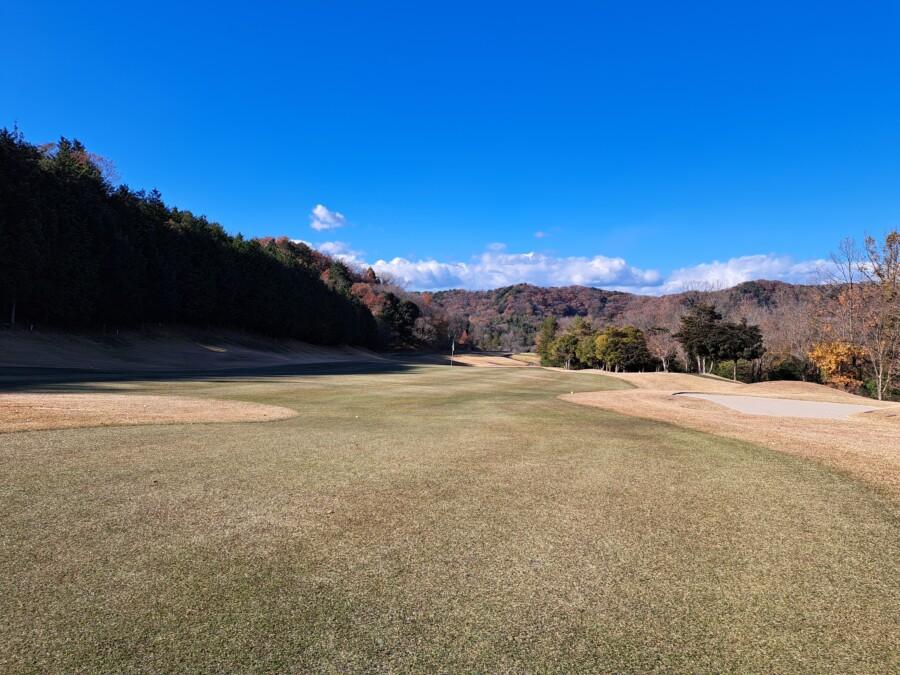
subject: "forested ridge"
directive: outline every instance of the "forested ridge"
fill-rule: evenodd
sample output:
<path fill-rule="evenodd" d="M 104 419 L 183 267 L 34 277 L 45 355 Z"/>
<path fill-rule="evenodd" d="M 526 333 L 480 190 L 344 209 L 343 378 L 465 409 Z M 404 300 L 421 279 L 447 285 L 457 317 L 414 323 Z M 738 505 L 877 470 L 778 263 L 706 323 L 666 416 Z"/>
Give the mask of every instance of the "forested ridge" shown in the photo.
<path fill-rule="evenodd" d="M 468 348 L 511 351 L 536 350 L 548 366 L 709 371 L 747 380 L 774 378 L 810 379 L 883 398 L 900 397 L 900 232 L 886 232 L 883 239 L 868 235 L 860 246 L 850 238 L 841 243 L 817 284 L 806 286 L 759 280 L 721 290 L 696 285 L 676 294 L 652 297 L 578 286 L 546 288 L 523 284 L 485 291 L 409 292 L 371 269 L 362 270 L 286 237 L 253 239 L 230 235 L 218 224 L 163 202 L 161 195 L 114 184 L 111 162 L 88 151 L 79 141 L 65 139 L 38 146 L 25 141 L 18 131 L 0 130 L 0 314 L 3 323 L 80 329 L 135 328 L 151 324 L 186 324 L 208 329 L 231 328 L 326 345 L 349 344 L 381 348 L 445 350 L 454 342 Z"/>
<path fill-rule="evenodd" d="M 694 283 L 679 293 L 652 297 L 578 286 L 548 288 L 522 284 L 486 291 L 455 290 L 415 294 L 427 319 L 456 336 L 463 335 L 469 348 L 514 351 L 535 349 L 544 365 L 634 370 L 682 370 L 723 375 L 747 381 L 766 379 L 798 379 L 814 381 L 879 398 L 900 398 L 900 248 L 900 233 L 891 230 L 879 238 L 868 234 L 860 245 L 848 237 L 821 267 L 815 284 L 797 285 L 765 280 L 749 281 L 724 289 Z"/>
<path fill-rule="evenodd" d="M 541 322 L 550 315 L 564 322 L 580 315 L 597 326 L 620 323 L 632 324 L 647 328 L 665 323 L 675 326 L 677 317 L 701 301 L 711 303 L 729 315 L 741 316 L 788 305 L 794 308 L 811 302 L 818 291 L 816 287 L 761 280 L 743 283 L 728 289 L 712 289 L 699 283 L 681 292 L 662 296 L 649 296 L 582 286 L 542 287 L 524 283 L 485 291 L 449 290 L 414 295 L 417 302 L 433 307 L 432 312 L 446 318 L 450 323 L 463 325 L 475 345 L 481 348 L 517 351 L 534 346 Z"/>
<path fill-rule="evenodd" d="M 242 328 L 273 336 L 285 336 L 319 344 L 378 345 L 379 325 L 369 308 L 349 291 L 352 273 L 326 256 L 287 238 L 258 240 L 228 235 L 221 225 L 164 203 L 159 192 L 135 191 L 124 185 L 114 186 L 105 172 L 111 164 L 73 140 L 39 146 L 26 142 L 18 131 L 0 130 L 0 310 L 11 323 L 52 325 L 58 327 L 97 328 L 102 325 L 133 327 L 159 322 Z"/>

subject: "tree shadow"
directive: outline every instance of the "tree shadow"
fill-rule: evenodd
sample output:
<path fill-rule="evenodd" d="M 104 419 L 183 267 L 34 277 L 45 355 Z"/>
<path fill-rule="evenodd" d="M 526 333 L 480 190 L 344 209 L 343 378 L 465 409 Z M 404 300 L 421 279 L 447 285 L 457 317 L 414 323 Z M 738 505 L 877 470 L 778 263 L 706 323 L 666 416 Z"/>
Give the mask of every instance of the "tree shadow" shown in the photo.
<path fill-rule="evenodd" d="M 225 383 L 244 383 L 254 380 L 268 380 L 280 378 L 401 373 L 416 369 L 419 365 L 398 360 L 391 359 L 377 362 L 362 361 L 354 362 L 326 362 L 310 364 L 296 364 L 262 367 L 242 367 L 222 369 L 189 369 L 146 371 L 131 371 L 67 368 L 21 367 L 0 367 L 0 392 L 28 392 L 81 391 L 91 389 L 93 384 L 120 382 L 124 383 L 193 381 Z"/>

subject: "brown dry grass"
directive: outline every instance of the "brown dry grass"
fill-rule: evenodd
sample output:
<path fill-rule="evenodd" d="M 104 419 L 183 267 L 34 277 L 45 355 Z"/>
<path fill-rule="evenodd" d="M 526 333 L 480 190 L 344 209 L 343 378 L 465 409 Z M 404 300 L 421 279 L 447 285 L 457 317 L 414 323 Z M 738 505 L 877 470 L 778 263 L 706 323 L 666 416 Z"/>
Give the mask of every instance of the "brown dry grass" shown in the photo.
<path fill-rule="evenodd" d="M 575 393 L 561 396 L 563 400 L 637 417 L 667 422 L 686 428 L 750 442 L 798 456 L 813 459 L 862 479 L 893 494 L 900 494 L 900 405 L 874 401 L 810 383 L 792 382 L 771 382 L 749 385 L 693 375 L 657 373 L 607 374 L 635 385 L 638 389 L 613 394 L 606 392 Z M 848 420 L 822 420 L 785 417 L 761 417 L 742 414 L 710 401 L 673 396 L 683 391 L 815 401 L 863 404 L 883 408 L 879 411 L 853 415 Z"/>
<path fill-rule="evenodd" d="M 505 355 L 489 354 L 463 354 L 454 356 L 454 362 L 463 364 L 468 366 L 483 367 L 527 367 L 528 364 Z"/>
<path fill-rule="evenodd" d="M 287 408 L 247 402 L 207 400 L 168 396 L 80 393 L 17 393 L 13 394 L 0 394 L 0 433 L 37 430 L 130 425 L 226 422 L 271 421 L 293 417 L 298 413 Z"/>
<path fill-rule="evenodd" d="M 540 357 L 537 353 L 529 352 L 524 352 L 511 355 L 510 358 L 527 363 L 531 365 L 540 365 Z"/>
<path fill-rule="evenodd" d="M 65 385 L 71 390 L 249 401 L 294 408 L 298 416 L 269 424 L 161 425 L 43 431 L 0 435 L 0 672 L 892 672 L 897 666 L 900 592 L 900 503 L 820 464 L 738 441 L 558 401 L 563 392 L 629 388 L 622 380 L 586 377 L 537 369 L 423 367 L 382 373 Z"/>
<path fill-rule="evenodd" d="M 530 364 L 517 359 L 512 355 L 497 353 L 456 353 L 452 360 L 454 365 L 476 367 L 487 367 L 491 368 L 502 367 L 512 367 L 517 368 L 526 367 Z M 449 354 L 434 354 L 432 355 L 420 356 L 415 359 L 416 364 L 444 365 L 449 366 L 451 358 Z"/>

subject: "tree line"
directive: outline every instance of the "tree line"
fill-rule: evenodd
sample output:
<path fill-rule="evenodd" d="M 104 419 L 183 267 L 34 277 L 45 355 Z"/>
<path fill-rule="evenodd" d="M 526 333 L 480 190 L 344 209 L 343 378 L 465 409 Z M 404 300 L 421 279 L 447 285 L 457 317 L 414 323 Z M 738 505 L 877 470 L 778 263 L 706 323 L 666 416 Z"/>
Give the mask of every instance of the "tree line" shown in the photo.
<path fill-rule="evenodd" d="M 379 326 L 370 309 L 342 284 L 323 281 L 314 252 L 303 244 L 290 245 L 287 240 L 260 240 L 228 235 L 219 224 L 164 203 L 158 191 L 145 192 L 111 184 L 110 163 L 86 150 L 77 140 L 60 139 L 57 143 L 38 146 L 27 142 L 15 129 L 0 129 L 0 309 L 11 324 L 32 323 L 62 327 L 138 326 L 160 322 L 242 328 L 273 336 L 284 336 L 319 344 L 377 345 Z"/>
<path fill-rule="evenodd" d="M 860 243 L 846 238 L 807 285 L 761 280 L 744 282 L 728 289 L 702 283 L 688 284 L 680 292 L 658 297 L 643 296 L 583 287 L 544 288 L 523 284 L 486 291 L 445 290 L 430 297 L 433 314 L 458 335 L 465 329 L 474 348 L 540 352 L 544 364 L 573 368 L 650 369 L 711 373 L 749 382 L 763 380 L 799 380 L 823 383 L 879 399 L 900 399 L 900 232 L 888 231 L 880 238 L 868 236 Z M 601 332 L 609 330 L 614 347 L 626 346 L 620 356 L 597 358 L 593 344 Z"/>
<path fill-rule="evenodd" d="M 685 358 L 680 360 L 673 347 L 655 355 L 650 351 L 646 332 L 633 325 L 608 325 L 600 330 L 593 329 L 590 322 L 578 316 L 562 332 L 556 318 L 552 316 L 545 319 L 538 334 L 536 350 L 543 366 L 559 366 L 569 369 L 595 368 L 618 372 L 657 370 L 691 370 L 695 363 L 697 372 L 704 373 L 716 372 L 716 365 L 730 364 L 731 378 L 738 380 L 738 362 L 756 363 L 765 352 L 760 328 L 743 320 L 739 322 L 724 321 L 722 315 L 711 305 L 699 304 L 682 316 L 680 329 L 671 336 L 684 350 Z M 651 331 L 651 335 L 667 329 L 658 328 Z"/>
<path fill-rule="evenodd" d="M 730 289 L 691 288 L 675 295 L 658 298 L 638 298 L 615 316 L 544 318 L 534 345 L 544 365 L 615 370 L 653 370 L 710 373 L 750 382 L 768 379 L 806 380 L 821 383 L 880 399 L 900 399 L 900 232 L 890 231 L 881 239 L 868 235 L 861 244 L 846 238 L 819 271 L 817 283 L 802 286 L 765 282 L 747 282 Z"/>
<path fill-rule="evenodd" d="M 353 344 L 409 349 L 446 349 L 464 330 L 475 349 L 538 350 L 544 363 L 566 367 L 713 373 L 742 380 L 793 379 L 816 381 L 881 398 L 898 398 L 900 381 L 900 234 L 895 231 L 857 243 L 849 238 L 840 244 L 814 285 L 795 285 L 759 280 L 724 289 L 695 285 L 673 295 L 650 297 L 583 287 L 544 288 L 523 284 L 487 291 L 410 292 L 370 269 L 363 271 L 286 237 L 254 239 L 228 235 L 219 224 L 164 203 L 160 194 L 114 185 L 112 163 L 90 152 L 75 139 L 37 146 L 26 142 L 16 130 L 0 130 L 0 316 L 10 323 L 87 328 L 177 323 L 206 327 L 225 326 L 324 344 Z"/>
<path fill-rule="evenodd" d="M 831 255 L 830 263 L 821 271 L 820 298 L 806 326 L 797 326 L 802 339 L 808 342 L 808 357 L 817 367 L 827 383 L 850 390 L 863 389 L 879 400 L 900 397 L 900 231 L 890 231 L 880 240 L 869 234 L 860 245 L 852 238 L 845 239 Z"/>

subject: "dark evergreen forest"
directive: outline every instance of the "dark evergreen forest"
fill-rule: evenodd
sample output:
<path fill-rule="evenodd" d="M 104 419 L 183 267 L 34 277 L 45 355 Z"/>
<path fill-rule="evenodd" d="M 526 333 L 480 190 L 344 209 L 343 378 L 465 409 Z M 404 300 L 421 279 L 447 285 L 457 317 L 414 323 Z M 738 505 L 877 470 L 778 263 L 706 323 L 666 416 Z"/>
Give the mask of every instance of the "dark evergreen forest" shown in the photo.
<path fill-rule="evenodd" d="M 375 319 L 368 308 L 345 289 L 324 283 L 313 259 L 316 253 L 304 245 L 286 246 L 227 234 L 220 225 L 165 204 L 158 192 L 135 191 L 124 185 L 116 187 L 105 173 L 108 163 L 74 140 L 39 146 L 26 142 L 18 131 L 0 130 L 0 309 L 3 322 L 86 329 L 108 326 L 137 327 L 154 322 L 238 328 L 278 337 L 290 337 L 318 344 L 354 344 L 375 347 L 378 332 Z"/>

